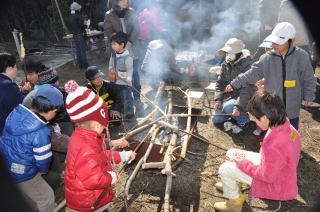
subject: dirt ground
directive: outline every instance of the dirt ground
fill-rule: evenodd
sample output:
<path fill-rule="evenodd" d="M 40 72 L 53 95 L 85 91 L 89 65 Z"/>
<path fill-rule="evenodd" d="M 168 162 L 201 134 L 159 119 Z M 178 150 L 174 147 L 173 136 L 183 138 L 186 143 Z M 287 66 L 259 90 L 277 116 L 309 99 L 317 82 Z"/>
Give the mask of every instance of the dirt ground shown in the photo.
<path fill-rule="evenodd" d="M 214 202 L 224 200 L 221 193 L 217 192 L 213 185 L 220 178 L 216 175 L 218 168 L 224 161 L 225 155 L 225 151 L 217 148 L 211 144 L 216 144 L 228 149 L 231 148 L 238 148 L 253 151 L 259 151 L 259 142 L 262 141 L 263 136 L 254 136 L 252 133 L 255 128 L 253 123 L 243 132 L 237 135 L 224 132 L 222 128 L 213 125 L 211 119 L 207 117 L 199 117 L 197 123 L 196 134 L 209 140 L 209 144 L 196 139 L 192 139 L 188 148 L 187 156 L 173 172 L 177 175 L 173 179 L 171 194 L 171 203 L 172 211 L 214 211 L 213 206 Z M 319 145 L 320 139 L 320 107 L 301 109 L 300 122 L 300 131 L 303 139 L 302 156 L 298 169 L 299 182 L 299 194 L 296 199 L 290 201 L 282 202 L 282 207 L 280 211 L 310 211 L 313 204 L 319 200 L 320 188 L 320 149 Z M 125 202 L 124 193 L 125 183 L 136 164 L 136 162 L 129 167 L 121 175 L 120 181 L 116 185 L 114 189 L 117 196 L 113 202 L 110 211 L 130 211 L 135 212 L 139 211 L 146 212 L 163 210 L 164 197 L 166 181 L 166 176 L 161 174 L 159 170 L 140 170 L 132 184 L 129 193 L 129 200 Z M 58 69 L 61 84 L 70 79 L 75 79 L 81 84 L 85 84 L 84 74 L 84 70 L 79 70 L 70 62 Z M 279 202 L 263 199 L 254 198 L 251 204 L 251 208 L 246 202 L 243 211 L 252 211 L 271 210 L 277 208 Z M 210 114 L 208 99 L 212 99 L 212 93 L 200 99 L 192 99 L 193 108 L 201 109 L 201 114 Z M 89 60 L 91 65 L 98 65 L 101 69 L 105 70 L 103 52 L 94 52 L 89 55 Z M 185 83 L 191 90 L 204 91 L 204 87 L 208 86 L 208 82 L 200 82 L 196 84 Z M 128 130 L 120 126 L 111 126 L 110 130 L 114 137 L 118 137 L 117 132 Z M 175 95 L 182 97 L 174 104 L 186 105 L 186 102 L 181 93 L 177 92 Z M 320 86 L 318 83 L 317 88 L 317 97 L 316 102 L 320 103 Z M 152 99 L 152 97 L 147 91 L 144 85 L 143 93 Z M 142 97 L 142 99 L 145 103 L 146 111 L 151 108 Z M 58 201 L 64 197 L 58 196 Z"/>

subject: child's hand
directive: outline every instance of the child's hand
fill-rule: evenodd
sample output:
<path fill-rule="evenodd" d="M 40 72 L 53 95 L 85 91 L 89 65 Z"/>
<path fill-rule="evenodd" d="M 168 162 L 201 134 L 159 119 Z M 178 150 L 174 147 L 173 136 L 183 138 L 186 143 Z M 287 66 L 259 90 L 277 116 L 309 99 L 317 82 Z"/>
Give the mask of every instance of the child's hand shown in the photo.
<path fill-rule="evenodd" d="M 128 141 L 123 138 L 119 138 L 121 139 L 111 140 L 111 145 L 115 147 L 119 147 L 123 148 L 124 147 L 129 146 L 129 145 Z"/>
<path fill-rule="evenodd" d="M 128 163 L 129 164 L 134 160 L 135 160 L 137 153 L 136 152 L 132 152 L 132 154 L 130 156 Z"/>
<path fill-rule="evenodd" d="M 240 111 L 238 109 L 234 108 L 232 114 L 232 116 L 240 116 Z"/>
<path fill-rule="evenodd" d="M 228 84 L 225 89 L 225 92 L 230 92 L 234 91 L 233 87 L 229 84 Z"/>
<path fill-rule="evenodd" d="M 132 87 L 132 81 L 127 81 L 127 85 L 131 87 Z"/>
<path fill-rule="evenodd" d="M 110 176 L 111 174 L 112 180 L 111 184 L 113 184 L 117 182 L 119 178 L 118 174 L 117 173 L 112 171 L 109 171 L 107 172 Z"/>
<path fill-rule="evenodd" d="M 129 164 L 136 158 L 137 153 L 136 153 L 131 150 L 129 151 L 125 151 L 119 152 L 120 156 L 122 162 L 128 161 L 128 165 Z"/>

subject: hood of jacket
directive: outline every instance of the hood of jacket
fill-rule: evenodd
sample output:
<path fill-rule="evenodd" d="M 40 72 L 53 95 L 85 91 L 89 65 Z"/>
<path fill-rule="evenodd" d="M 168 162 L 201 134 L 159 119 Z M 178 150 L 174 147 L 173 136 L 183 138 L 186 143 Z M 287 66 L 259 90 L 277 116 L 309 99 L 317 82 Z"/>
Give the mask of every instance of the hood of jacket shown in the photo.
<path fill-rule="evenodd" d="M 46 124 L 43 120 L 42 120 L 34 113 L 24 106 L 20 104 L 11 112 L 6 121 L 5 128 L 8 133 L 12 135 L 16 135 L 16 136 L 25 134 L 30 133 L 39 129 L 47 125 Z"/>

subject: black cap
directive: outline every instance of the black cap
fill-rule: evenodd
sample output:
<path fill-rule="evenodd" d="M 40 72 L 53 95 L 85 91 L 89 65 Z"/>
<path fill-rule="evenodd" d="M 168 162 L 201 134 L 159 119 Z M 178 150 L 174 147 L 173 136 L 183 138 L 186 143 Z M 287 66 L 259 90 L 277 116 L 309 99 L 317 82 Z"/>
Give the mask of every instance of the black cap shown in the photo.
<path fill-rule="evenodd" d="M 101 76 L 103 76 L 104 75 L 101 70 L 99 70 L 97 66 L 91 66 L 87 68 L 85 75 L 86 79 L 91 80 L 89 81 L 94 80 L 98 77 Z"/>

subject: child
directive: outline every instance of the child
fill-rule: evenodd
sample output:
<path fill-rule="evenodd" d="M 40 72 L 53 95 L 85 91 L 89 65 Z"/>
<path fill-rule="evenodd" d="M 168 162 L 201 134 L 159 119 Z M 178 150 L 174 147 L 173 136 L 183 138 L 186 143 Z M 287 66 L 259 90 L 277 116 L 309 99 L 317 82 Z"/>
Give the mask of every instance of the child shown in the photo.
<path fill-rule="evenodd" d="M 243 196 L 239 196 L 239 192 L 238 183 L 245 183 L 251 186 L 251 195 L 257 197 L 275 200 L 291 200 L 295 198 L 298 193 L 297 178 L 297 168 L 300 156 L 301 144 L 301 137 L 297 130 L 291 125 L 289 120 L 286 116 L 285 107 L 280 97 L 275 94 L 264 91 L 259 91 L 248 101 L 247 110 L 251 120 L 255 122 L 263 130 L 268 130 L 261 144 L 260 153 L 251 152 L 237 149 L 229 149 L 226 155 L 227 162 L 223 163 L 219 169 L 219 174 L 222 179 L 223 196 L 230 199 L 225 202 L 218 202 L 214 204 L 214 208 L 220 211 L 241 211 L 244 200 Z M 221 186 L 221 183 L 217 183 L 216 186 Z"/>
<path fill-rule="evenodd" d="M 41 176 L 48 171 L 52 156 L 50 138 L 50 131 L 46 124 L 49 120 L 53 119 L 60 107 L 64 104 L 62 94 L 59 90 L 53 87 L 47 87 L 38 89 L 32 102 L 31 108 L 29 109 L 21 105 L 19 105 L 11 112 L 6 121 L 0 146 L 1 154 L 5 158 L 7 166 L 19 188 L 31 199 L 37 204 L 39 211 L 46 211 L 50 212 L 54 210 L 55 203 L 54 192 Z"/>
<path fill-rule="evenodd" d="M 133 99 L 132 92 L 132 83 L 133 63 L 133 59 L 128 50 L 125 48 L 128 41 L 128 38 L 126 34 L 122 32 L 118 32 L 111 37 L 112 53 L 109 64 L 109 72 L 115 74 L 115 84 L 117 85 L 117 89 L 121 98 L 121 105 L 122 109 L 121 111 L 124 119 L 130 119 L 134 117 Z"/>
<path fill-rule="evenodd" d="M 113 170 L 115 163 L 119 163 L 122 161 L 133 160 L 136 154 L 131 151 L 122 151 L 124 152 L 111 151 L 106 149 L 105 136 L 102 132 L 106 129 L 108 145 L 123 147 L 128 145 L 127 141 L 123 139 L 114 140 L 110 141 L 110 136 L 108 130 L 108 111 L 107 106 L 102 99 L 89 89 L 82 87 L 78 87 L 75 81 L 68 81 L 65 86 L 66 91 L 69 93 L 66 100 L 66 107 L 71 119 L 77 126 L 71 138 L 69 143 L 66 161 L 65 180 L 65 193 L 67 206 L 72 209 L 78 211 L 91 211 L 95 210 L 100 211 L 106 210 L 110 202 L 115 197 L 110 185 L 116 183 L 118 176 Z M 92 207 L 105 188 L 108 188 L 108 191 L 102 198 L 97 206 L 93 210 Z"/>
<path fill-rule="evenodd" d="M 236 124 L 232 124 L 229 120 L 229 116 L 213 116 L 212 121 L 216 124 L 220 123 L 224 123 L 225 132 L 226 131 L 232 130 L 233 133 L 239 133 L 246 127 L 249 120 L 245 112 L 245 108 L 248 101 L 256 89 L 255 89 L 253 85 L 249 85 L 249 84 L 242 88 L 230 93 L 225 93 L 225 87 L 235 78 L 241 73 L 243 73 L 250 68 L 252 63 L 252 59 L 250 53 L 247 49 L 244 49 L 245 45 L 242 41 L 236 38 L 231 38 L 226 42 L 224 47 L 219 50 L 219 54 L 224 55 L 225 59 L 221 66 L 221 73 L 216 83 L 215 101 L 214 108 L 214 114 L 232 114 L 231 118 L 235 120 Z"/>
<path fill-rule="evenodd" d="M 88 81 L 87 88 L 91 89 L 94 93 L 100 96 L 106 103 L 108 108 L 109 114 L 109 118 L 112 119 L 118 119 L 120 118 L 119 107 L 119 97 L 114 83 L 107 82 L 107 81 L 103 79 L 104 73 L 95 66 L 89 66 L 85 74 L 85 76 Z"/>
<path fill-rule="evenodd" d="M 253 64 L 249 70 L 233 79 L 226 87 L 226 92 L 231 92 L 235 89 L 238 89 L 250 83 L 255 83 L 264 77 L 264 88 L 270 92 L 276 92 L 282 99 L 286 108 L 286 112 L 291 124 L 298 130 L 299 124 L 299 117 L 301 105 L 310 106 L 315 98 L 316 84 L 313 69 L 308 53 L 294 45 L 296 31 L 293 25 L 287 22 L 282 22 L 277 24 L 270 35 L 265 40 L 273 42 L 272 43 L 273 50 L 269 51 L 260 57 L 259 61 Z"/>

